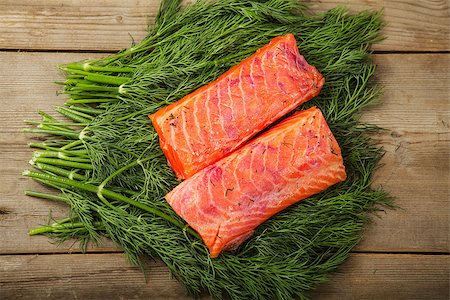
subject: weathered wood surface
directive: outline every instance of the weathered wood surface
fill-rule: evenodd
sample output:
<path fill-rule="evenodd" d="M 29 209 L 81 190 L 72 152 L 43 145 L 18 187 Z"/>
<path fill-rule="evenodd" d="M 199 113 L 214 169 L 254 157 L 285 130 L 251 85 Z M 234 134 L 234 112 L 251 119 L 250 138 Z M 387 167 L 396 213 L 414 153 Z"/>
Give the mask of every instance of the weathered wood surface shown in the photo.
<path fill-rule="evenodd" d="M 130 0 L 126 1 L 114 0 L 67 1 L 55 0 L 2 0 L 0 4 L 0 49 L 45 50 L 116 50 L 130 46 L 131 40 L 130 35 L 138 42 L 145 34 L 146 24 L 153 22 L 160 0 Z M 388 51 L 450 51 L 450 34 L 449 11 L 449 4 L 447 0 L 424 0 L 418 1 L 390 0 L 377 1 L 365 0 L 307 0 L 314 11 L 320 11 L 340 5 L 346 5 L 353 11 L 368 9 L 384 10 L 387 25 L 383 33 L 388 39 L 375 46 L 375 50 Z"/>
<path fill-rule="evenodd" d="M 29 229 L 47 223 L 49 219 L 49 211 L 54 219 L 59 219 L 66 215 L 67 209 L 65 205 L 49 201 L 42 201 L 38 199 L 25 196 L 23 191 L 27 189 L 40 190 L 44 189 L 37 183 L 29 180 L 21 175 L 22 171 L 31 167 L 28 163 L 31 157 L 32 150 L 26 145 L 37 136 L 19 132 L 25 127 L 24 120 L 39 120 L 40 116 L 36 112 L 40 110 L 52 113 L 54 107 L 63 103 L 65 95 L 57 96 L 58 85 L 53 84 L 54 81 L 61 80 L 62 76 L 54 65 L 70 61 L 101 57 L 106 54 L 68 53 L 26 53 L 0 52 L 0 65 L 2 69 L 0 87 L 4 92 L 4 96 L 1 100 L 1 109 L 0 158 L 2 170 L 0 174 L 0 210 L 4 212 L 0 217 L 0 254 L 7 253 L 30 253 L 80 251 L 79 247 L 71 241 L 63 244 L 58 247 L 43 236 L 30 237 L 27 233 Z M 119 250 L 107 239 L 94 251 L 110 251 Z"/>
<path fill-rule="evenodd" d="M 376 174 L 375 186 L 381 185 L 395 197 L 397 203 L 402 209 L 388 211 L 379 215 L 383 218 L 373 218 L 373 223 L 368 226 L 364 239 L 358 248 L 359 251 L 396 252 L 444 252 L 449 251 L 449 133 L 450 114 L 448 97 L 449 65 L 450 54 L 384 54 L 374 56 L 379 68 L 377 79 L 386 89 L 380 104 L 367 111 L 364 119 L 391 130 L 378 135 L 387 152 L 383 160 L 384 165 Z M 64 96 L 56 96 L 57 86 L 51 83 L 62 78 L 53 65 L 88 57 L 95 58 L 102 54 L 64 53 L 24 53 L 2 52 L 0 56 L 0 65 L 9 71 L 0 73 L 0 88 L 5 95 L 2 99 L 2 117 L 0 121 L 0 158 L 2 162 L 0 208 L 8 212 L 0 217 L 1 253 L 65 252 L 73 243 L 67 243 L 57 248 L 44 237 L 28 237 L 26 233 L 32 227 L 47 222 L 49 209 L 55 218 L 62 217 L 66 211 L 64 205 L 24 196 L 22 191 L 28 188 L 40 188 L 38 184 L 20 175 L 28 165 L 32 150 L 26 147 L 33 135 L 18 133 L 25 119 L 39 120 L 36 110 L 51 111 L 52 107 L 62 103 Z M 95 251 L 114 251 L 118 248 L 107 242 Z M 79 251 L 78 247 L 72 247 L 70 251 Z"/>
<path fill-rule="evenodd" d="M 381 218 L 374 218 L 374 223 L 368 227 L 359 249 L 366 251 L 395 251 L 450 252 L 449 242 L 450 182 L 449 172 L 450 144 L 450 96 L 449 92 L 450 82 L 450 54 L 416 54 L 412 55 L 396 54 L 374 56 L 379 69 L 375 78 L 385 89 L 379 105 L 369 108 L 364 115 L 364 120 L 389 130 L 377 136 L 386 151 L 381 167 L 375 174 L 374 187 L 381 186 L 395 197 L 396 203 L 402 208 L 380 214 Z"/>
<path fill-rule="evenodd" d="M 403 0 L 337 0 L 324 0 L 320 1 L 312 0 L 306 0 L 314 11 L 321 11 L 333 8 L 340 4 L 349 7 L 352 12 L 356 12 L 369 9 L 383 10 L 386 26 L 382 33 L 387 39 L 374 46 L 374 50 L 383 51 L 403 51 L 407 52 L 418 51 L 450 51 L 450 8 L 448 0 L 421 0 L 417 1 Z"/>
<path fill-rule="evenodd" d="M 1 300 L 14 299 L 156 299 L 191 299 L 181 285 L 171 277 L 166 267 L 159 262 L 149 262 L 147 266 L 147 282 L 139 268 L 131 267 L 121 254 L 62 254 L 60 255 L 22 255 L 0 256 L 0 296 Z M 341 266 L 333 276 L 331 281 L 310 295 L 315 299 L 349 299 L 420 300 L 424 299 L 445 300 L 449 298 L 449 256 L 374 254 L 353 254 L 349 260 Z M 208 295 L 200 299 L 211 299 Z"/>
<path fill-rule="evenodd" d="M 432 255 L 374 254 L 355 254 L 332 275 L 332 279 L 330 283 L 324 285 L 311 295 L 315 299 L 331 300 L 336 299 L 370 299 L 377 300 L 381 299 L 385 300 L 416 299 L 449 299 L 449 266 L 450 260 L 448 255 L 442 255 L 436 256 Z"/>
<path fill-rule="evenodd" d="M 392 1 L 350 0 L 307 0 L 316 12 L 342 4 L 348 5 L 352 11 L 385 8 L 385 19 L 388 24 L 384 31 L 386 40 L 375 46 L 375 50 L 389 53 L 376 55 L 375 60 L 379 67 L 377 81 L 386 87 L 380 105 L 367 110 L 364 119 L 390 130 L 376 136 L 387 150 L 382 167 L 376 172 L 374 186 L 381 186 L 392 194 L 401 208 L 380 213 L 381 218 L 374 217 L 356 251 L 366 253 L 356 253 L 331 277 L 332 281 L 311 295 L 316 299 L 449 299 L 449 226 L 450 94 L 450 53 L 399 54 L 394 52 L 450 52 L 449 2 L 445 0 L 396 0 Z M 25 197 L 23 189 L 42 187 L 19 174 L 27 167 L 32 150 L 26 147 L 31 135 L 19 133 L 25 119 L 38 119 L 37 110 L 50 111 L 54 105 L 62 104 L 64 97 L 55 95 L 57 87 L 50 83 L 61 78 L 54 64 L 107 55 L 96 53 L 18 53 L 11 51 L 0 53 L 0 88 L 2 92 L 0 111 L 0 240 L 0 299 L 123 299 L 189 299 L 181 285 L 171 278 L 166 268 L 159 262 L 148 264 L 149 282 L 145 282 L 140 270 L 129 266 L 119 249 L 106 239 L 100 247 L 91 248 L 88 255 L 66 253 L 79 251 L 78 246 L 68 242 L 58 247 L 44 237 L 28 237 L 27 232 L 31 227 L 48 222 L 49 210 L 55 218 L 64 216 L 67 210 L 62 204 Z M 147 20 L 151 23 L 159 5 L 159 0 L 102 1 L 4 0 L 0 2 L 0 50 L 99 51 L 111 51 L 130 46 L 130 34 L 138 41 L 145 33 Z"/>

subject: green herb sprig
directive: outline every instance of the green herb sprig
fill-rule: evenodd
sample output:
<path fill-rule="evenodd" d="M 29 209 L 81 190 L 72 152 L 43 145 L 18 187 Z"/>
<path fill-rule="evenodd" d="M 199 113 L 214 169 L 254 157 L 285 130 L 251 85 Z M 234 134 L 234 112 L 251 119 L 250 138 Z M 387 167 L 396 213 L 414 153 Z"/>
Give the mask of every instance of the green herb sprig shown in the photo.
<path fill-rule="evenodd" d="M 183 8 L 179 1 L 165 0 L 149 33 L 141 42 L 114 55 L 91 61 L 69 63 L 59 67 L 65 72 L 66 80 L 59 83 L 69 98 L 64 105 L 55 110 L 66 119 L 62 121 L 41 111 L 42 122 L 29 122 L 38 126 L 24 131 L 47 135 L 47 141 L 29 143 L 36 150 L 30 162 L 36 170 L 23 172 L 28 176 L 59 191 L 57 195 L 27 190 L 27 195 L 67 203 L 71 209 L 70 217 L 31 230 L 30 234 L 46 234 L 60 241 L 78 237 L 84 247 L 90 242 L 97 242 L 103 234 L 122 247 L 131 263 L 139 265 L 141 255 L 160 258 L 191 293 L 196 294 L 206 291 L 219 298 L 227 296 L 232 299 L 290 299 L 295 296 L 301 299 L 307 298 L 307 292 L 326 280 L 329 273 L 340 265 L 359 241 L 370 212 L 393 205 L 386 192 L 371 189 L 371 177 L 383 153 L 382 149 L 371 141 L 368 133 L 379 130 L 376 126 L 362 123 L 358 120 L 362 109 L 376 101 L 380 90 L 369 83 L 376 69 L 370 60 L 370 45 L 380 40 L 379 32 L 383 25 L 379 13 L 367 12 L 351 15 L 342 7 L 313 16 L 298 0 L 242 0 L 200 1 Z M 210 259 L 206 248 L 198 237 L 176 214 L 162 198 L 178 183 L 159 147 L 158 137 L 147 115 L 206 84 L 277 36 L 292 33 L 296 36 L 301 54 L 322 72 L 327 81 L 320 96 L 298 108 L 316 105 L 320 107 L 341 147 L 348 175 L 346 181 L 290 207 L 258 227 L 255 235 L 233 253 L 223 253 L 216 259 Z"/>

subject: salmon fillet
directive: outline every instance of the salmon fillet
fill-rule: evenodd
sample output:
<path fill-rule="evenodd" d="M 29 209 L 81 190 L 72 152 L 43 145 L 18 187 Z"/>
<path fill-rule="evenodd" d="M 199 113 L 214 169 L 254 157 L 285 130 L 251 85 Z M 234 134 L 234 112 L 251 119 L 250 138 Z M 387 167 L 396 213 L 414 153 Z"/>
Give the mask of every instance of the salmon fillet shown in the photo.
<path fill-rule="evenodd" d="M 346 179 L 346 175 L 341 151 L 320 110 L 314 107 L 297 113 L 272 128 L 223 159 L 197 173 L 177 186 L 165 198 L 171 206 L 192 228 L 198 232 L 209 249 L 211 257 L 217 257 L 221 251 L 235 248 L 251 235 L 256 227 L 275 214 L 289 206 Z"/>
<path fill-rule="evenodd" d="M 261 48 L 254 54 L 223 74 L 215 81 L 202 87 L 178 101 L 164 108 L 149 116 L 160 138 L 160 145 L 166 156 L 171 167 L 179 179 L 188 178 L 200 170 L 226 156 L 270 124 L 295 108 L 302 103 L 318 95 L 324 83 L 324 79 L 317 69 L 307 63 L 304 57 L 300 55 L 293 34 L 274 38 L 269 44 Z"/>

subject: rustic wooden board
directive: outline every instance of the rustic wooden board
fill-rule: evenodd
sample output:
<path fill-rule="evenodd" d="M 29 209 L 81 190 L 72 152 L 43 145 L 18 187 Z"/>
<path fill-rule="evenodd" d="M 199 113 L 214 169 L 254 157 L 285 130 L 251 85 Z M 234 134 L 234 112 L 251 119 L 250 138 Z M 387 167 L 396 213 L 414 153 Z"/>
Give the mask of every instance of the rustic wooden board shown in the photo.
<path fill-rule="evenodd" d="M 92 50 L 97 51 L 118 50 L 129 46 L 131 42 L 130 34 L 137 42 L 145 35 L 146 23 L 152 23 L 159 5 L 160 0 L 131 0 L 127 1 L 113 0 L 106 1 L 100 0 L 78 1 L 40 0 L 2 0 L 0 4 L 0 49 L 47 50 Z M 415 1 L 393 0 L 373 1 L 365 0 L 307 0 L 311 5 L 314 11 L 321 11 L 340 5 L 347 5 L 353 12 L 368 9 L 384 9 L 387 26 L 383 33 L 388 39 L 375 46 L 375 50 L 386 51 L 449 51 L 450 26 L 449 21 L 449 5 L 447 0 L 440 0 L 436 1 L 430 0 Z"/>
<path fill-rule="evenodd" d="M 375 186 L 381 185 L 395 196 L 397 203 L 402 209 L 381 213 L 382 219 L 374 218 L 373 224 L 369 225 L 358 251 L 417 252 L 449 252 L 449 168 L 448 164 L 449 150 L 449 120 L 448 83 L 450 76 L 448 72 L 450 54 L 417 54 L 411 55 L 384 54 L 374 56 L 379 68 L 378 81 L 385 86 L 385 93 L 380 105 L 370 109 L 365 116 L 367 120 L 392 130 L 378 136 L 388 152 L 383 161 L 385 165 L 376 174 Z M 26 145 L 32 136 L 18 132 L 25 119 L 38 119 L 37 110 L 49 110 L 54 106 L 62 103 L 64 98 L 55 94 L 57 88 L 52 82 L 62 78 L 53 66 L 58 63 L 97 57 L 103 54 L 65 53 L 26 53 L 0 52 L 0 64 L 6 72 L 0 72 L 0 88 L 3 92 L 0 123 L 0 158 L 3 170 L 0 174 L 0 208 L 8 213 L 0 216 L 0 254 L 67 252 L 73 243 L 66 243 L 57 248 L 44 237 L 28 237 L 26 233 L 32 227 L 47 222 L 49 210 L 55 218 L 63 216 L 66 211 L 65 207 L 49 201 L 44 201 L 24 196 L 22 191 L 27 188 L 35 188 L 39 186 L 20 175 L 31 156 L 31 150 Z M 111 243 L 107 243 L 94 251 L 119 251 Z M 70 251 L 79 251 L 76 246 Z"/>
<path fill-rule="evenodd" d="M 113 50 L 129 47 L 132 40 L 130 35 L 138 42 L 145 34 L 147 24 L 152 23 L 159 6 L 160 0 L 144 0 L 122 1 L 118 0 L 106 1 L 100 0 L 80 1 L 39 0 L 35 1 L 22 0 L 16 1 L 12 0 L 0 1 L 0 48 L 4 49 L 59 50 Z"/>
<path fill-rule="evenodd" d="M 380 214 L 381 219 L 374 218 L 374 223 L 367 228 L 364 239 L 358 249 L 366 251 L 430 251 L 450 252 L 449 235 L 450 189 L 449 168 L 450 146 L 450 96 L 449 92 L 450 82 L 450 55 L 417 54 L 411 55 L 392 54 L 374 56 L 379 67 L 376 79 L 384 88 L 384 95 L 381 100 L 381 104 L 367 110 L 364 116 L 364 120 L 390 130 L 377 136 L 387 152 L 381 163 L 385 164 L 376 172 L 374 186 L 381 186 L 395 197 L 400 209 Z"/>
<path fill-rule="evenodd" d="M 121 254 L 76 254 L 66 255 L 22 255 L 0 256 L 0 298 L 4 300 L 9 299 L 155 299 L 190 299 L 181 285 L 171 277 L 167 269 L 159 262 L 150 262 L 147 267 L 147 283 L 139 269 L 129 265 Z M 439 255 L 402 255 L 380 254 L 353 254 L 349 260 L 334 274 L 331 282 L 321 287 L 311 295 L 316 299 L 391 299 L 402 300 L 424 299 L 443 300 L 449 298 L 449 256 Z M 211 299 L 208 295 L 201 299 Z"/>
<path fill-rule="evenodd" d="M 449 299 L 449 267 L 450 260 L 448 255 L 407 255 L 397 254 L 393 255 L 389 254 L 354 254 L 347 262 L 343 264 L 336 273 L 332 274 L 331 282 L 324 285 L 311 295 L 313 299 L 323 300 L 354 299 L 377 300 L 381 299 L 385 300 L 410 299 L 431 299 L 435 300 L 442 299 Z"/>
<path fill-rule="evenodd" d="M 58 88 L 53 82 L 62 79 L 62 76 L 55 67 L 56 64 L 89 58 L 97 58 L 106 54 L 73 53 L 69 54 L 57 53 L 25 53 L 4 52 L 0 54 L 0 65 L 3 71 L 0 76 L 4 80 L 0 83 L 0 87 L 7 96 L 0 100 L 2 104 L 1 109 L 0 158 L 2 169 L 0 176 L 0 208 L 4 213 L 0 215 L 0 249 L 0 253 L 30 253 L 80 251 L 78 245 L 70 241 L 57 246 L 43 236 L 30 237 L 27 233 L 29 229 L 47 223 L 49 219 L 49 212 L 54 219 L 59 219 L 67 215 L 67 207 L 63 204 L 38 199 L 25 196 L 23 191 L 27 189 L 41 190 L 43 189 L 39 184 L 21 176 L 21 172 L 30 167 L 28 162 L 31 157 L 32 149 L 28 148 L 27 143 L 32 141 L 33 135 L 20 133 L 20 129 L 26 126 L 23 120 L 39 120 L 38 110 L 51 112 L 54 107 L 63 103 L 65 97 L 55 95 Z M 96 247 L 95 251 L 119 251 L 110 240 L 105 239 L 100 247 Z"/>
<path fill-rule="evenodd" d="M 375 175 L 374 186 L 381 186 L 393 195 L 401 209 L 382 212 L 365 231 L 363 240 L 357 248 L 357 252 L 331 277 L 332 281 L 311 294 L 314 299 L 449 299 L 449 270 L 450 266 L 449 221 L 450 93 L 450 29 L 449 2 L 445 0 L 380 0 L 306 0 L 316 12 L 344 4 L 354 11 L 385 8 L 385 19 L 388 24 L 383 33 L 388 38 L 373 48 L 379 52 L 402 51 L 406 53 L 376 55 L 375 60 L 379 66 L 377 81 L 385 86 L 385 92 L 380 105 L 369 109 L 363 119 L 390 129 L 376 136 L 387 151 L 382 166 Z M 50 210 L 55 218 L 64 216 L 68 208 L 58 203 L 23 196 L 23 190 L 43 188 L 19 174 L 27 167 L 32 150 L 25 147 L 31 136 L 18 132 L 25 119 L 38 119 L 37 109 L 49 111 L 54 106 L 62 103 L 64 98 L 55 94 L 57 87 L 50 83 L 61 78 L 54 64 L 96 57 L 108 54 L 78 53 L 18 53 L 0 51 L 0 88 L 2 92 L 0 111 L 0 159 L 2 171 L 0 177 L 0 299 L 124 299 L 190 299 L 181 285 L 172 278 L 161 261 L 151 262 L 147 265 L 148 279 L 146 283 L 140 270 L 129 265 L 118 248 L 106 238 L 101 246 L 88 249 L 88 255 L 66 253 L 79 253 L 79 247 L 71 241 L 57 247 L 43 236 L 29 237 L 26 232 L 32 227 L 47 222 Z M 152 24 L 160 0 L 93 0 L 89 1 L 29 0 L 2 0 L 0 4 L 0 50 L 55 50 L 108 52 L 128 47 L 131 42 L 130 34 L 138 41 L 144 36 L 147 21 Z M 405 52 L 447 52 L 440 54 L 409 54 Z M 212 299 L 206 295 L 200 299 Z"/>
<path fill-rule="evenodd" d="M 375 45 L 374 49 L 380 51 L 404 51 L 408 52 L 417 51 L 450 51 L 450 9 L 448 0 L 422 0 L 418 1 L 404 0 L 380 0 L 376 1 L 370 0 L 326 0 L 322 1 L 310 0 L 306 0 L 314 11 L 321 11 L 331 9 L 338 5 L 344 5 L 350 8 L 351 12 L 356 12 L 369 9 L 373 9 L 378 10 L 383 9 L 384 13 L 384 19 L 387 25 L 383 31 L 383 35 L 387 38 L 379 44 Z"/>

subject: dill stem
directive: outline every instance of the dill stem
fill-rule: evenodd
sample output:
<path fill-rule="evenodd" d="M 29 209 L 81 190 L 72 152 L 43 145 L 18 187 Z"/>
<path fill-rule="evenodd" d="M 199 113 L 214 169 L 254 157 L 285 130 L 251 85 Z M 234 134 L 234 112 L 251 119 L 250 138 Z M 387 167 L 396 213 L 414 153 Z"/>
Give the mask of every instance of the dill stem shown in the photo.
<path fill-rule="evenodd" d="M 48 119 L 43 119 L 45 120 L 39 123 L 38 122 L 37 128 L 39 128 L 49 130 L 56 130 L 60 131 L 73 132 L 74 130 L 68 127 L 66 126 L 68 125 L 61 125 L 57 124 L 57 121 L 53 121 Z M 30 124 L 33 123 L 32 121 L 30 122 L 30 121 L 26 123 Z"/>
<path fill-rule="evenodd" d="M 59 222 L 31 229 L 29 232 L 29 236 L 48 233 L 57 232 L 63 232 L 72 229 L 81 228 L 85 228 L 86 226 L 81 222 L 71 223 L 67 223 L 66 224 L 66 220 L 62 220 L 65 221 L 64 223 Z M 93 224 L 97 229 L 102 227 L 103 224 L 100 222 L 94 222 Z"/>
<path fill-rule="evenodd" d="M 89 156 L 88 157 L 89 152 L 85 149 L 75 150 L 65 150 L 60 148 L 59 150 L 70 155 L 84 157 L 88 158 Z"/>
<path fill-rule="evenodd" d="M 64 128 L 63 126 L 59 126 L 51 124 L 52 125 L 47 125 L 43 123 L 39 123 L 38 127 L 37 125 L 36 127 L 40 129 L 47 130 L 65 131 L 66 132 L 73 132 L 73 130 L 71 129 Z"/>
<path fill-rule="evenodd" d="M 43 123 L 38 123 L 37 127 L 42 129 L 53 130 L 64 131 L 73 132 L 73 129 L 70 128 L 65 125 L 58 125 L 58 120 L 49 115 L 44 112 L 40 111 L 39 114 L 41 115 L 43 119 Z M 28 121 L 28 124 L 31 124 L 35 122 L 32 122 Z M 49 123 L 50 124 L 45 124 L 45 123 Z"/>
<path fill-rule="evenodd" d="M 76 169 L 69 171 L 65 169 L 43 163 L 37 163 L 35 164 L 37 168 L 44 171 L 48 171 L 56 174 L 64 176 L 70 179 L 82 180 L 83 181 L 87 180 L 88 179 L 84 176 L 77 173 L 75 172 L 79 171 Z"/>
<path fill-rule="evenodd" d="M 98 109 L 87 106 L 87 105 L 82 107 L 82 106 L 71 105 L 69 108 L 73 110 L 74 110 L 85 113 L 87 114 L 96 116 L 104 112 L 106 111 L 102 109 Z"/>
<path fill-rule="evenodd" d="M 104 98 L 102 99 L 98 98 L 96 99 L 70 99 L 65 102 L 68 104 L 78 104 L 97 103 L 103 103 L 112 102 L 116 102 L 119 100 L 116 98 Z"/>
<path fill-rule="evenodd" d="M 32 143 L 28 143 L 28 146 L 32 148 L 36 148 L 48 150 L 56 150 L 60 148 L 57 148 L 46 145 L 45 143 L 40 143 L 30 142 Z"/>
<path fill-rule="evenodd" d="M 56 119 L 50 115 L 42 111 L 37 112 L 42 116 L 45 121 L 52 121 L 56 122 Z"/>
<path fill-rule="evenodd" d="M 94 82 L 107 84 L 116 85 L 118 86 L 129 81 L 131 79 L 127 77 L 112 76 L 108 75 L 103 75 L 95 73 L 88 72 L 80 70 L 68 68 L 63 68 L 64 71 L 77 74 L 84 75 L 85 75 L 84 79 Z"/>
<path fill-rule="evenodd" d="M 97 194 L 98 198 L 108 206 L 114 209 L 115 209 L 115 207 L 107 201 L 104 197 L 102 192 L 107 183 L 113 178 L 127 170 L 139 164 L 141 164 L 146 161 L 159 157 L 163 154 L 161 153 L 154 155 L 142 160 L 139 159 L 119 169 L 114 172 L 109 176 L 99 185 Z"/>
<path fill-rule="evenodd" d="M 28 196 L 41 198 L 50 200 L 66 202 L 67 200 L 67 198 L 63 196 L 51 194 L 40 192 L 28 190 L 27 189 L 24 193 Z"/>
<path fill-rule="evenodd" d="M 83 79 L 68 79 L 63 82 L 55 82 L 56 84 L 63 85 L 66 87 L 64 88 L 69 88 L 78 84 L 79 83 L 86 83 L 90 84 L 91 82 L 88 81 Z"/>
<path fill-rule="evenodd" d="M 67 117 L 79 123 L 90 123 L 91 120 L 92 122 L 93 117 L 84 113 L 80 112 L 64 107 L 59 107 L 55 110 Z"/>
<path fill-rule="evenodd" d="M 127 170 L 133 167 L 155 158 L 160 157 L 164 154 L 161 153 L 163 152 L 156 154 L 141 160 L 142 159 L 139 159 L 119 169 L 114 172 L 103 181 L 99 186 L 100 193 L 101 195 L 101 191 L 111 179 L 122 173 Z"/>
<path fill-rule="evenodd" d="M 99 193 L 99 187 L 92 184 L 84 183 L 70 179 L 65 178 L 58 176 L 41 173 L 28 170 L 23 171 L 23 176 L 27 176 L 35 179 L 39 179 L 45 182 L 53 183 L 70 187 L 94 193 L 96 194 Z M 186 229 L 186 225 L 174 218 L 168 215 L 157 209 L 153 208 L 122 195 L 104 188 L 101 190 L 101 194 L 107 198 L 114 200 L 121 201 L 129 204 L 160 217 L 165 220 L 182 229 Z M 196 236 L 198 236 L 191 228 L 187 228 L 187 231 Z"/>
<path fill-rule="evenodd" d="M 41 157 L 33 157 L 32 160 L 35 163 L 42 163 L 51 165 L 69 167 L 77 169 L 93 170 L 93 167 L 91 164 L 78 162 L 64 160 L 62 159 L 49 158 Z"/>
<path fill-rule="evenodd" d="M 110 98 L 117 97 L 118 93 L 97 91 L 98 92 L 92 91 L 74 91 L 66 90 L 60 93 L 70 95 L 71 98 L 76 100 L 79 99 L 86 99 L 105 98 Z"/>
<path fill-rule="evenodd" d="M 78 140 L 72 142 L 67 144 L 59 149 L 63 150 L 66 150 L 71 148 L 82 144 L 83 143 L 82 141 L 78 139 Z"/>
<path fill-rule="evenodd" d="M 88 63 L 70 63 L 65 65 L 65 67 L 72 69 L 82 70 L 87 71 L 93 71 L 108 72 L 125 73 L 132 72 L 136 69 L 135 68 L 129 67 L 108 67 L 98 66 L 92 65 Z"/>
<path fill-rule="evenodd" d="M 43 122 L 36 121 L 32 121 L 26 120 L 25 123 L 31 125 L 39 125 L 39 124 L 43 125 L 38 128 L 45 129 L 43 128 L 50 129 L 54 129 L 54 130 L 58 129 L 62 130 L 60 126 L 86 126 L 90 124 L 88 123 L 79 123 L 59 122 L 54 123 L 56 122 L 41 121 Z M 74 131 L 69 129 L 64 131 Z"/>
<path fill-rule="evenodd" d="M 50 134 L 48 135 L 62 136 L 73 139 L 79 139 L 79 133 L 73 132 L 64 131 L 60 130 L 43 129 L 35 128 L 26 128 L 21 130 L 23 131 L 21 132 L 31 133 Z"/>
<path fill-rule="evenodd" d="M 112 87 L 96 85 L 92 84 L 79 83 L 75 85 L 76 86 L 70 88 L 70 90 L 78 90 L 85 91 L 83 90 L 90 91 L 99 91 L 114 92 L 118 92 L 118 87 Z"/>
<path fill-rule="evenodd" d="M 67 156 L 63 151 L 45 150 L 43 151 L 36 151 L 33 153 L 33 157 L 41 157 L 54 158 L 58 158 L 69 161 L 78 162 L 90 163 L 91 162 L 90 158 L 87 157 L 83 155 Z"/>

